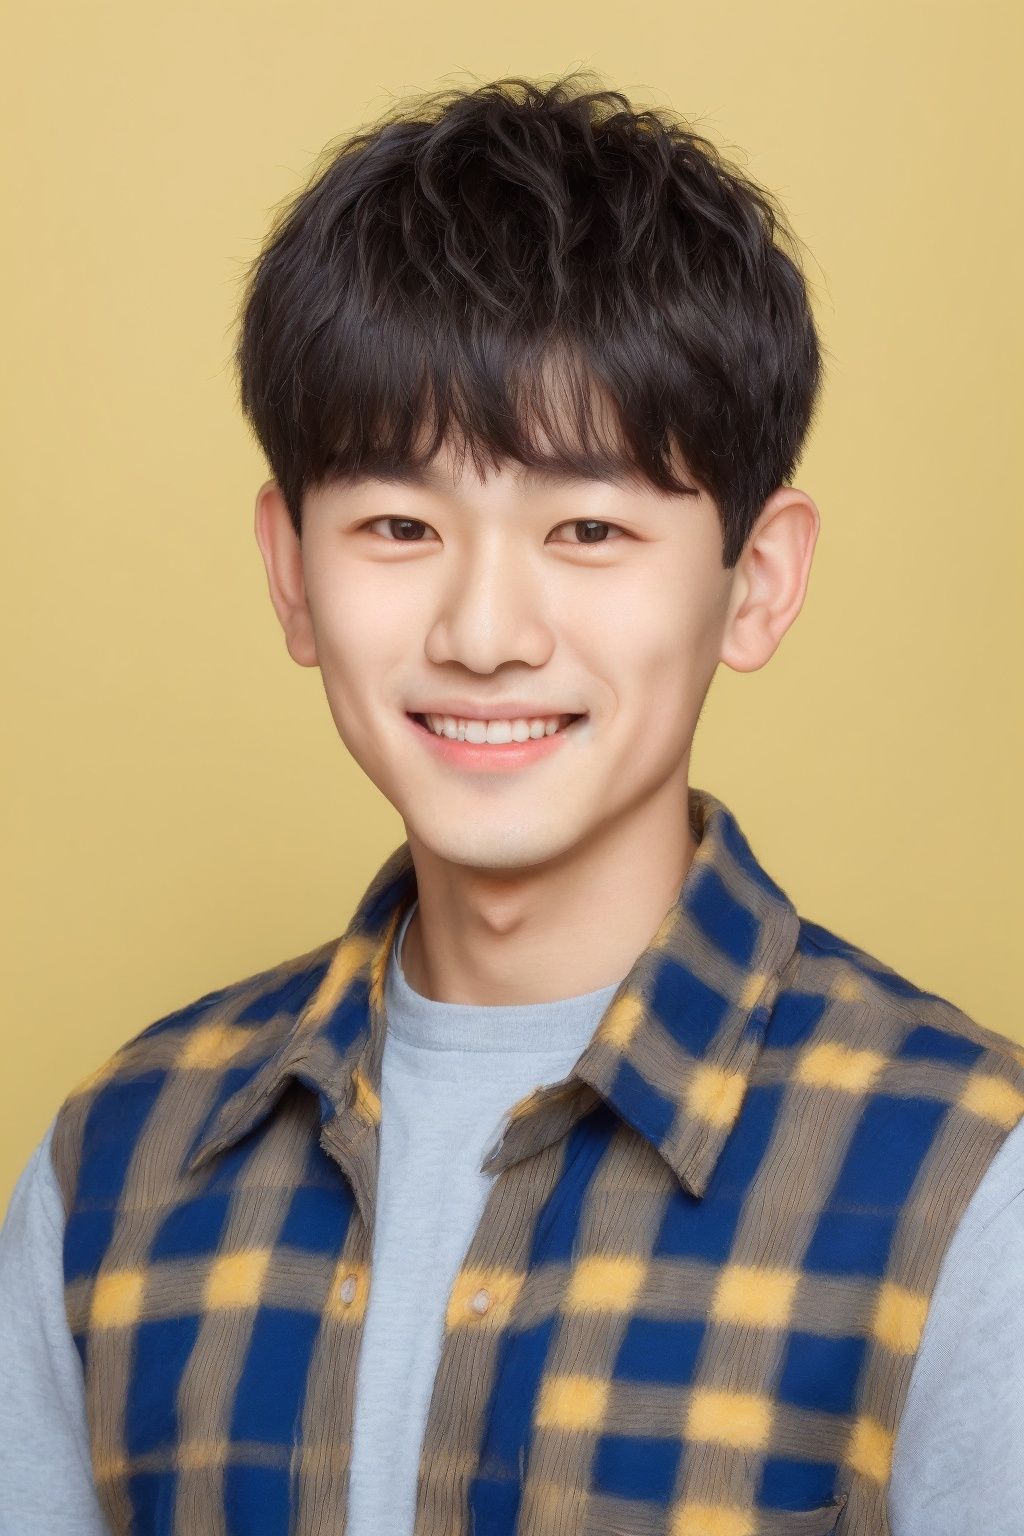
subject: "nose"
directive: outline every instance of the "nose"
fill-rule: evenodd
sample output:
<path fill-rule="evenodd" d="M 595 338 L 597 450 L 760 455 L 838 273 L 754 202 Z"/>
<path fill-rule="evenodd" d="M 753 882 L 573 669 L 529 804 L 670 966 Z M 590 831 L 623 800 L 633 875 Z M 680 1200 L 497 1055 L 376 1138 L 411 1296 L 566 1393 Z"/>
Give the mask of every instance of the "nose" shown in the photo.
<path fill-rule="evenodd" d="M 517 662 L 534 667 L 544 665 L 554 650 L 554 633 L 548 611 L 549 604 L 536 570 L 531 570 L 527 558 L 517 560 L 506 541 L 478 549 L 456 568 L 442 591 L 428 634 L 425 648 L 428 659 L 435 664 L 455 663 L 482 676 L 494 671 L 506 662 Z"/>

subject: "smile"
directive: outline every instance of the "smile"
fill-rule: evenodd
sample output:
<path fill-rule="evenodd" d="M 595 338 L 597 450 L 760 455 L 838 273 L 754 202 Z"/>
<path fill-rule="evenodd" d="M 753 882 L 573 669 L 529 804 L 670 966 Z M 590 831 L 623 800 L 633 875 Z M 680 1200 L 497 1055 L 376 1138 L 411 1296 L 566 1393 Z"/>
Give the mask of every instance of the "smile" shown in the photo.
<path fill-rule="evenodd" d="M 526 718 L 465 719 L 452 716 L 414 714 L 412 718 L 437 735 L 451 740 L 466 741 L 479 745 L 486 743 L 495 745 L 506 744 L 511 741 L 521 742 L 531 739 L 537 739 L 568 727 L 571 723 L 582 716 L 567 713 L 555 716 Z"/>
<path fill-rule="evenodd" d="M 406 718 L 425 749 L 439 760 L 467 770 L 505 771 L 527 766 L 560 751 L 587 720 L 587 715 L 564 715 L 545 719 L 532 726 L 529 721 L 458 721 L 452 735 L 436 731 L 423 714 L 407 714 Z M 505 738 L 492 741 L 493 736 Z M 516 737 L 511 733 L 517 726 Z"/>

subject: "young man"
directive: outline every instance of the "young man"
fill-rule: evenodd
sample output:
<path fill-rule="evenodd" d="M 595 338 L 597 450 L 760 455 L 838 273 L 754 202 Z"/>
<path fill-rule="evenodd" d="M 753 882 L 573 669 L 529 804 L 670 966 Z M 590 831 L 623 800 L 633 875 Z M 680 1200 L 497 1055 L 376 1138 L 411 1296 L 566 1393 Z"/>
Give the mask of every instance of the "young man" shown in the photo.
<path fill-rule="evenodd" d="M 274 473 L 257 495 L 255 530 L 290 656 L 319 670 L 341 741 L 403 818 L 408 836 L 377 871 L 342 937 L 209 994 L 144 1028 L 64 1100 L 17 1186 L 0 1244 L 1 1530 L 187 1536 L 759 1536 L 763 1533 L 1007 1533 L 1020 1530 L 1020 1322 L 1024 1050 L 796 911 L 719 798 L 688 783 L 695 724 L 718 664 L 752 672 L 768 663 L 804 602 L 819 518 L 812 499 L 789 484 L 817 399 L 821 363 L 805 287 L 770 199 L 680 123 L 567 80 L 547 88 L 511 80 L 422 102 L 342 146 L 288 211 L 258 258 L 245 299 L 239 355 L 243 403 Z"/>

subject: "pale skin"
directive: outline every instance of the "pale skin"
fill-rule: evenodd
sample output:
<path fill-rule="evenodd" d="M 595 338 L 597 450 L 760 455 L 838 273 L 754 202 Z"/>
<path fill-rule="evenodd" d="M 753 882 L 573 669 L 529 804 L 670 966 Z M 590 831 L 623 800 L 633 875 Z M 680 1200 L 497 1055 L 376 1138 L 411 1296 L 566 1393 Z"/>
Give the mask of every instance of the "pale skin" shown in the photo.
<path fill-rule="evenodd" d="M 479 477 L 469 455 L 458 465 L 447 447 L 432 462 L 437 484 L 426 487 L 371 481 L 310 491 L 303 502 L 303 538 L 296 538 L 277 481 L 267 480 L 256 497 L 255 533 L 289 654 L 299 665 L 318 668 L 342 743 L 403 819 L 414 863 L 419 901 L 402 946 L 401 965 L 412 988 L 430 999 L 473 1005 L 543 1003 L 618 983 L 650 941 L 680 889 L 695 849 L 686 812 L 691 747 L 700 710 L 719 662 L 744 673 L 766 665 L 803 606 L 819 525 L 818 508 L 803 490 L 781 486 L 766 501 L 735 568 L 724 570 L 719 517 L 708 493 L 688 498 L 604 481 L 533 482 L 514 464 Z M 587 712 L 552 755 L 508 773 L 471 773 L 440 760 L 405 713 L 455 695 L 486 703 L 521 697 L 542 706 L 535 713 Z M 581 519 L 611 525 L 602 535 L 575 526 Z"/>

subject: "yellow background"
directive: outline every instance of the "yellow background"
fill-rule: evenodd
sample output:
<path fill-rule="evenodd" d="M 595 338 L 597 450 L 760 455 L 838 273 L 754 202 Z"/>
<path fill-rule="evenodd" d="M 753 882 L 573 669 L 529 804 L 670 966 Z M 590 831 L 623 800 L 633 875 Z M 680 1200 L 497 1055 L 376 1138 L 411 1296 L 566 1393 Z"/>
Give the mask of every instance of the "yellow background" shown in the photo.
<path fill-rule="evenodd" d="M 992 1027 L 1024 1041 L 1019 1005 L 1021 934 L 1021 248 L 1020 7 L 1008 3 L 666 3 L 458 4 L 364 6 L 317 3 L 71 3 L 10 6 L 5 26 L 3 309 L 4 587 L 4 1071 L 0 1079 L 0 1203 L 68 1089 L 125 1040 L 174 1007 L 341 933 L 365 884 L 405 829 L 339 743 L 317 673 L 288 659 L 252 530 L 254 492 L 267 471 L 237 408 L 230 358 L 241 277 L 280 202 L 302 182 L 326 143 L 366 123 L 402 95 L 514 73 L 543 78 L 580 65 L 643 104 L 676 108 L 781 198 L 802 241 L 827 363 L 821 413 L 794 481 L 818 501 L 823 523 L 805 608 L 768 667 L 744 676 L 720 667 L 698 732 L 691 781 L 726 799 L 762 861 L 800 909 Z"/>

